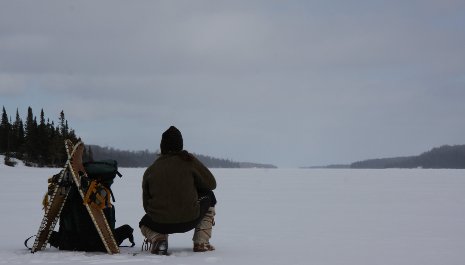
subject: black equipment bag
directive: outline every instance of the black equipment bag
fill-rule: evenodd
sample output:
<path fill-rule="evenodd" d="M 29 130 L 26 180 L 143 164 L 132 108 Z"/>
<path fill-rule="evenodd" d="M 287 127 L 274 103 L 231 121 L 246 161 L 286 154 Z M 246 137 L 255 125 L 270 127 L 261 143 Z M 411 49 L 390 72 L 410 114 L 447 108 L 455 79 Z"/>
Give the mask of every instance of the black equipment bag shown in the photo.
<path fill-rule="evenodd" d="M 72 185 L 69 191 L 68 197 L 61 213 L 59 222 L 60 226 L 58 232 L 53 232 L 49 240 L 49 244 L 62 250 L 95 251 L 107 252 L 106 250 L 78 191 L 76 186 Z M 112 160 L 97 161 L 87 162 L 83 164 L 90 180 L 95 180 L 110 190 L 112 197 L 111 186 L 116 175 L 123 176 L 118 172 L 117 161 Z M 116 219 L 115 216 L 115 205 L 109 207 L 105 207 L 103 211 L 117 243 L 119 245 L 127 238 L 134 247 L 133 234 L 133 230 L 128 224 L 115 228 Z M 90 183 L 81 183 L 84 188 Z"/>

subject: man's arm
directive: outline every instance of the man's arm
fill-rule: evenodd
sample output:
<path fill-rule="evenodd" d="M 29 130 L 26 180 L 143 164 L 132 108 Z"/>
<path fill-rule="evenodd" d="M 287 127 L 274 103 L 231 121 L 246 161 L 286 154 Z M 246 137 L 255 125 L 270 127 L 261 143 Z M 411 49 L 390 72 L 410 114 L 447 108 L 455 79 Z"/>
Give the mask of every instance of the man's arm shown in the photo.
<path fill-rule="evenodd" d="M 208 168 L 200 162 L 197 158 L 193 157 L 193 161 L 194 175 L 196 186 L 198 190 L 214 190 L 216 187 L 216 180 L 215 178 Z"/>

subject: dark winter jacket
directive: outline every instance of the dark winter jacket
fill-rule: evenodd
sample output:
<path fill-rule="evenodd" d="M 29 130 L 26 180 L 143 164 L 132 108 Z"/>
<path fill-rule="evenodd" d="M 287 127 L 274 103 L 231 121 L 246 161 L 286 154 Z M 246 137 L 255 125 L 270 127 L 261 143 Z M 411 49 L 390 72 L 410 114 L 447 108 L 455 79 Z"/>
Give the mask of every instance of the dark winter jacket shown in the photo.
<path fill-rule="evenodd" d="M 194 220 L 199 217 L 200 209 L 198 199 L 198 191 L 203 191 L 214 190 L 216 187 L 216 180 L 210 171 L 196 158 L 185 151 L 163 154 L 145 171 L 142 184 L 143 196 L 143 206 L 145 211 L 151 218 L 154 222 L 170 224 L 188 222 Z"/>

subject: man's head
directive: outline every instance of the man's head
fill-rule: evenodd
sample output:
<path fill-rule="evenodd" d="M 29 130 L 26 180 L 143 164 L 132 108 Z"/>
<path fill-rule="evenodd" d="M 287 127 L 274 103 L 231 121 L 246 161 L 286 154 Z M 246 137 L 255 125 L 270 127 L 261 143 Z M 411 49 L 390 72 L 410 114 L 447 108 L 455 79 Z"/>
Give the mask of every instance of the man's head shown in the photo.
<path fill-rule="evenodd" d="M 183 140 L 181 132 L 180 132 L 176 127 L 172 126 L 166 130 L 162 135 L 161 143 L 160 144 L 161 154 L 166 154 L 172 152 L 178 152 L 183 150 Z"/>

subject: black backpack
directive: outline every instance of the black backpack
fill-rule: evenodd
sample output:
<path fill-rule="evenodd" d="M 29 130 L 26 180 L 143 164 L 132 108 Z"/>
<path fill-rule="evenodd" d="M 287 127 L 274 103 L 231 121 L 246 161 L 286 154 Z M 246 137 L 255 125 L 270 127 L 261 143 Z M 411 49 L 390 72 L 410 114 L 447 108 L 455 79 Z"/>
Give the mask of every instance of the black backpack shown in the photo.
<path fill-rule="evenodd" d="M 96 161 L 84 162 L 83 165 L 89 178 L 92 179 L 97 180 L 101 183 L 105 185 L 109 188 L 113 183 L 115 176 L 123 177 L 118 171 L 118 166 L 116 160 L 102 160 L 100 161 Z"/>
<path fill-rule="evenodd" d="M 105 248 L 86 208 L 76 186 L 72 184 L 66 201 L 61 213 L 59 222 L 60 226 L 58 232 L 53 232 L 49 240 L 51 245 L 62 250 L 97 251 L 106 252 Z M 86 192 L 85 199 L 92 203 L 96 203 L 101 207 L 112 230 L 117 244 L 120 245 L 125 239 L 129 239 L 134 247 L 133 230 L 128 224 L 115 228 L 115 206 L 110 203 L 110 195 L 114 203 L 113 193 L 111 191 L 111 186 L 116 176 L 122 176 L 117 169 L 117 161 L 113 160 L 97 161 L 87 162 L 83 164 L 89 179 L 88 181 L 84 180 L 81 185 Z"/>

